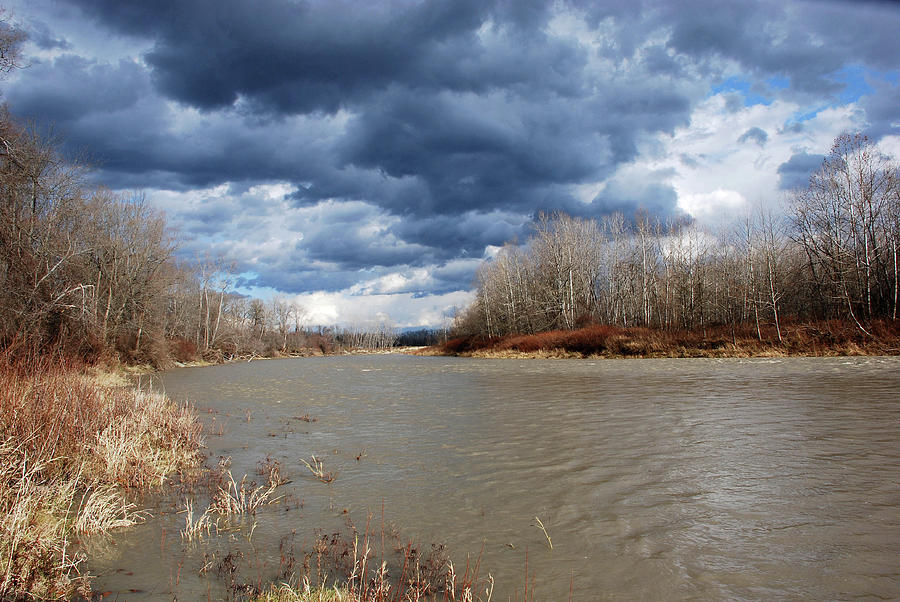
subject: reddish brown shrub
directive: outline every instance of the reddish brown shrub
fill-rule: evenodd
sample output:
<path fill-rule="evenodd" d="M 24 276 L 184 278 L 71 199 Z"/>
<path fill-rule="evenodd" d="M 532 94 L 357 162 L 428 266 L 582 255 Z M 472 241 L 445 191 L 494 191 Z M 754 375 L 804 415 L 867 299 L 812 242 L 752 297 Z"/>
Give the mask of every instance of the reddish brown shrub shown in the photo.
<path fill-rule="evenodd" d="M 583 329 L 572 331 L 568 333 L 565 341 L 565 348 L 570 351 L 578 352 L 585 356 L 602 353 L 608 349 L 609 340 L 620 333 L 622 329 L 609 325 L 593 325 Z"/>
<path fill-rule="evenodd" d="M 460 337 L 448 340 L 442 347 L 443 352 L 453 355 L 480 350 L 489 349 L 496 346 L 500 342 L 500 338 L 480 335 L 472 336 Z"/>
<path fill-rule="evenodd" d="M 513 350 L 527 353 L 539 351 L 544 348 L 542 337 L 538 335 L 511 335 L 502 339 L 498 348 L 505 350 Z M 543 336 L 549 333 L 542 333 Z"/>
<path fill-rule="evenodd" d="M 170 350 L 174 359 L 179 362 L 185 363 L 194 361 L 198 359 L 198 349 L 195 342 L 183 337 L 177 337 L 170 341 Z"/>

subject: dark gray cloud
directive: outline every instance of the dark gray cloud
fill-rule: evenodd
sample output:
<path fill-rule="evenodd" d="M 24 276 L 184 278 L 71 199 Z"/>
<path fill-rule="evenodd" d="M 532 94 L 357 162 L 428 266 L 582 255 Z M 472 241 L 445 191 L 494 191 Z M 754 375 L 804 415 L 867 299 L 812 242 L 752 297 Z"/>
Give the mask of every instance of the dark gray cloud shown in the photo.
<path fill-rule="evenodd" d="M 405 198 L 385 199 L 384 205 L 399 214 L 457 214 L 476 209 L 515 208 L 527 210 L 546 195 L 547 189 L 609 174 L 610 164 L 598 164 L 596 157 L 608 152 L 610 135 L 620 135 L 616 124 L 605 125 L 590 114 L 591 107 L 580 102 L 580 111 L 565 99 L 553 99 L 539 106 L 520 99 L 511 101 L 503 95 L 451 99 L 441 95 L 412 97 L 400 92 L 383 96 L 378 104 L 351 122 L 342 155 L 346 164 L 378 171 L 391 178 L 416 178 L 422 185 L 422 195 L 407 205 Z M 618 151 L 625 157 L 633 156 L 633 149 L 623 147 Z"/>
<path fill-rule="evenodd" d="M 813 1 L 790 3 L 754 2 L 720 2 L 716 0 L 696 0 L 687 5 L 665 2 L 655 18 L 664 23 L 674 23 L 668 45 L 678 53 L 693 57 L 711 75 L 726 67 L 715 58 L 737 62 L 749 75 L 762 79 L 773 74 L 789 78 L 790 88 L 784 94 L 836 95 L 846 87 L 832 76 L 845 65 L 860 62 L 885 70 L 896 69 L 900 42 L 894 31 L 898 21 L 897 5 L 890 2 L 839 2 Z"/>
<path fill-rule="evenodd" d="M 746 131 L 737 139 L 738 143 L 744 143 L 751 140 L 761 147 L 765 146 L 765 145 L 768 140 L 768 134 L 762 129 L 758 127 L 753 127 Z"/>
<path fill-rule="evenodd" d="M 497 212 L 471 212 L 459 215 L 438 214 L 412 220 L 404 220 L 397 224 L 393 230 L 397 237 L 421 245 L 426 245 L 435 249 L 433 258 L 440 261 L 446 261 L 456 257 L 479 257 L 487 245 L 498 245 L 515 238 L 524 239 L 528 220 L 517 214 Z"/>
<path fill-rule="evenodd" d="M 824 155 L 816 154 L 809 154 L 805 151 L 796 153 L 790 157 L 788 161 L 780 165 L 777 171 L 779 175 L 779 185 L 781 189 L 786 190 L 800 189 L 806 187 L 809 182 L 809 177 L 814 171 L 822 166 Z"/>
<path fill-rule="evenodd" d="M 474 0 L 443 0 L 427 3 L 365 4 L 349 2 L 248 2 L 244 0 L 126 3 L 109 0 L 82 0 L 77 2 L 87 15 L 118 31 L 156 41 L 146 58 L 163 93 L 191 105 L 209 109 L 231 105 L 242 95 L 268 109 L 283 112 L 335 111 L 343 105 L 364 101 L 368 95 L 400 81 L 416 86 L 480 91 L 492 85 L 513 83 L 521 74 L 516 55 L 504 58 L 495 52 L 489 57 L 496 62 L 478 60 L 485 51 L 474 34 L 491 14 L 490 3 Z M 555 57 L 535 52 L 533 58 L 545 62 Z M 439 65 L 452 69 L 432 69 Z"/>
<path fill-rule="evenodd" d="M 92 114 L 109 114 L 134 107 L 141 95 L 148 93 L 150 89 L 148 78 L 142 68 L 134 62 L 122 61 L 115 64 L 103 64 L 83 58 L 75 54 L 66 54 L 52 61 L 32 61 L 27 68 L 28 87 L 15 87 L 9 95 L 9 101 L 22 114 L 46 122 L 63 125 Z"/>
<path fill-rule="evenodd" d="M 832 105 L 852 86 L 838 75 L 847 65 L 888 72 L 898 68 L 900 11 L 890 3 L 665 1 L 434 0 L 357 3 L 346 0 L 177 0 L 126 2 L 111 0 L 59 0 L 24 22 L 41 54 L 7 86 L 5 95 L 16 112 L 54 125 L 75 152 L 86 148 L 99 167 L 96 177 L 114 188 L 194 191 L 229 184 L 229 194 L 215 194 L 178 214 L 187 249 L 197 251 L 203 239 L 228 252 L 236 242 L 216 239 L 216 232 L 239 231 L 256 244 L 266 244 L 256 219 L 274 220 L 270 211 L 303 210 L 282 226 L 297 233 L 283 257 L 267 252 L 245 261 L 244 269 L 259 273 L 253 283 L 291 291 L 346 287 L 363 277 L 375 278 L 390 270 L 436 266 L 433 287 L 467 286 L 472 265 L 454 260 L 481 256 L 485 247 L 526 235 L 528 220 L 540 211 L 561 210 L 584 217 L 644 209 L 663 218 L 680 215 L 671 171 L 628 172 L 654 139 L 691 125 L 692 109 L 737 71 L 743 87 L 729 88 L 725 107 L 736 114 L 744 110 L 748 96 Z M 898 132 L 897 85 L 881 79 L 861 101 L 873 138 Z M 798 152 L 778 169 L 782 188 L 804 181 L 817 156 Z M 778 138 L 773 127 L 744 126 L 731 139 L 771 148 Z M 260 200 L 246 191 L 267 181 L 293 184 L 285 201 Z M 707 158 L 684 154 L 680 166 L 693 169 Z M 96 54 L 106 41 L 119 52 L 112 60 Z M 82 47 L 87 30 L 97 39 L 92 57 Z M 797 132 L 805 126 L 799 119 L 778 133 Z M 125 59 L 120 53 L 129 43 L 140 50 Z"/>
<path fill-rule="evenodd" d="M 51 28 L 42 20 L 33 19 L 28 22 L 27 29 L 29 36 L 29 40 L 43 50 L 52 50 L 57 49 L 68 50 L 72 48 L 72 44 L 64 38 L 55 36 L 52 32 Z"/>
<path fill-rule="evenodd" d="M 878 140 L 887 135 L 900 135 L 900 116 L 898 116 L 898 85 L 895 79 L 895 83 L 891 84 L 884 82 L 873 82 L 874 93 L 861 98 L 860 103 L 865 110 L 869 126 L 866 132 L 873 140 Z"/>
<path fill-rule="evenodd" d="M 337 263 L 347 270 L 360 269 L 368 267 L 385 267 L 403 265 L 420 265 L 434 262 L 431 246 L 408 242 L 397 238 L 387 227 L 377 228 L 371 227 L 370 222 L 342 219 L 335 219 L 331 218 L 321 223 L 297 245 L 297 249 L 303 249 L 310 259 Z"/>

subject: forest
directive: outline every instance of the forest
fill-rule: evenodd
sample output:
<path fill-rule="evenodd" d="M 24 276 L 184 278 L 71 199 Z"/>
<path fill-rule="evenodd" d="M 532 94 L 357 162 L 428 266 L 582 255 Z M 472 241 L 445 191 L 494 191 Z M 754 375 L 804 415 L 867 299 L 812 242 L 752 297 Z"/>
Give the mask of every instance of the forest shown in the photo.
<path fill-rule="evenodd" d="M 641 211 L 631 218 L 616 212 L 599 220 L 572 217 L 564 214 L 541 215 L 525 245 L 507 244 L 478 270 L 476 300 L 457 319 L 454 333 L 469 340 L 452 343 L 450 352 L 473 344 L 472 337 L 486 337 L 481 345 L 492 346 L 491 338 L 575 330 L 591 326 L 651 329 L 664 338 L 672 333 L 693 333 L 695 338 L 724 337 L 734 344 L 740 339 L 784 345 L 787 325 L 793 334 L 813 332 L 824 344 L 850 338 L 865 342 L 895 340 L 898 303 L 898 245 L 900 241 L 900 182 L 896 161 L 883 155 L 863 134 L 839 136 L 806 188 L 790 192 L 781 204 L 758 205 L 718 229 L 703 228 L 688 219 L 663 222 Z M 530 347 L 556 344 L 531 338 Z"/>
<path fill-rule="evenodd" d="M 219 258 L 201 257 L 188 262 L 177 258 L 177 234 L 169 227 L 163 214 L 150 206 L 140 194 L 125 195 L 87 184 L 88 166 L 62 157 L 59 141 L 42 133 L 37 126 L 18 123 L 5 108 L 0 115 L 0 264 L 0 345 L 12 354 L 57 352 L 92 363 L 105 358 L 162 367 L 174 360 L 185 362 L 203 358 L 210 361 L 289 353 L 329 353 L 345 348 L 391 348 L 399 334 L 390 323 L 340 329 L 328 328 L 307 329 L 304 308 L 278 295 L 269 302 L 235 293 L 235 269 Z"/>

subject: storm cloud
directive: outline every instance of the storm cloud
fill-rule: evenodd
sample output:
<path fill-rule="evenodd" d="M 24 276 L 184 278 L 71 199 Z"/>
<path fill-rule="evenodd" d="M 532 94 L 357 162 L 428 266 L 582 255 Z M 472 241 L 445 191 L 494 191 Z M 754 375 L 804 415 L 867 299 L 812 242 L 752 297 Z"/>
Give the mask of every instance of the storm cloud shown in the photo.
<path fill-rule="evenodd" d="M 31 36 L 28 66 L 2 85 L 13 112 L 54 126 L 73 153 L 86 151 L 97 168 L 94 178 L 118 190 L 143 190 L 180 228 L 186 254 L 210 248 L 238 262 L 245 285 L 292 293 L 348 290 L 360 283 L 404 282 L 401 293 L 445 293 L 469 288 L 476 263 L 489 249 L 526 234 L 537 212 L 558 211 L 588 217 L 645 210 L 663 219 L 685 215 L 687 200 L 725 189 L 722 182 L 701 183 L 699 176 L 740 157 L 769 172 L 775 187 L 794 187 L 824 149 L 820 139 L 852 124 L 878 138 L 896 134 L 900 10 L 890 3 L 808 2 L 581 2 L 454 0 L 385 2 L 206 0 L 123 2 L 111 0 L 14 1 L 11 9 Z M 732 128 L 719 150 L 711 151 L 713 113 L 719 128 Z M 741 191 L 735 199 L 756 196 L 758 191 Z M 866 87 L 846 74 L 859 73 Z"/>
<path fill-rule="evenodd" d="M 824 155 L 814 154 L 812 155 L 805 152 L 800 152 L 791 156 L 789 160 L 782 164 L 778 167 L 779 183 L 781 188 L 785 190 L 790 190 L 804 188 L 809 183 L 809 178 L 815 170 L 821 167 L 824 159 Z"/>

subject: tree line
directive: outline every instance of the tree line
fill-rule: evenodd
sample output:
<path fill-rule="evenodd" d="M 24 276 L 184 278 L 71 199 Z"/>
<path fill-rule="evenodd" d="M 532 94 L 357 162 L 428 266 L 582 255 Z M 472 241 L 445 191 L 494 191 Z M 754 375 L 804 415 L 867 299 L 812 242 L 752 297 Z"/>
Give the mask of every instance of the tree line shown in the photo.
<path fill-rule="evenodd" d="M 124 195 L 88 185 L 86 166 L 62 157 L 58 141 L 18 122 L 4 109 L 0 114 L 0 344 L 4 349 L 26 351 L 56 349 L 91 360 L 112 354 L 126 360 L 164 364 L 169 357 L 184 361 L 201 358 L 217 360 L 287 353 L 333 352 L 352 347 L 380 348 L 393 346 L 399 334 L 388 322 L 342 329 L 309 327 L 304 307 L 280 295 L 267 302 L 236 293 L 235 265 L 207 256 L 189 262 L 178 260 L 176 234 L 168 227 L 164 214 L 152 207 L 141 194 Z"/>
<path fill-rule="evenodd" d="M 848 320 L 868 336 L 873 320 L 896 320 L 898 305 L 898 244 L 900 240 L 900 182 L 897 163 L 881 154 L 865 136 L 840 135 L 805 189 L 793 191 L 781 211 L 756 207 L 715 232 L 683 218 L 665 223 L 641 211 L 629 220 L 619 212 L 598 220 L 577 218 L 564 214 L 540 215 L 526 244 L 507 243 L 493 258 L 482 263 L 475 278 L 476 298 L 457 318 L 456 333 L 496 336 L 572 329 L 592 323 L 691 331 L 712 326 L 752 328 L 762 341 L 764 326 L 773 327 L 779 341 L 784 321 Z"/>
<path fill-rule="evenodd" d="M 54 350 L 92 360 L 105 356 L 162 364 L 170 358 L 184 361 L 202 358 L 216 360 L 282 353 L 332 352 L 351 347 L 380 348 L 394 346 L 399 334 L 385 319 L 372 327 L 309 328 L 305 308 L 280 295 L 267 302 L 236 293 L 235 266 L 218 258 L 204 257 L 189 261 L 178 260 L 176 235 L 161 212 L 153 208 L 141 194 L 121 194 L 87 183 L 88 165 L 62 156 L 60 140 L 34 126 L 17 121 L 4 103 L 0 113 L 0 347 L 15 355 Z M 20 50 L 26 34 L 9 24 L 0 8 L 0 78 L 20 66 Z"/>

